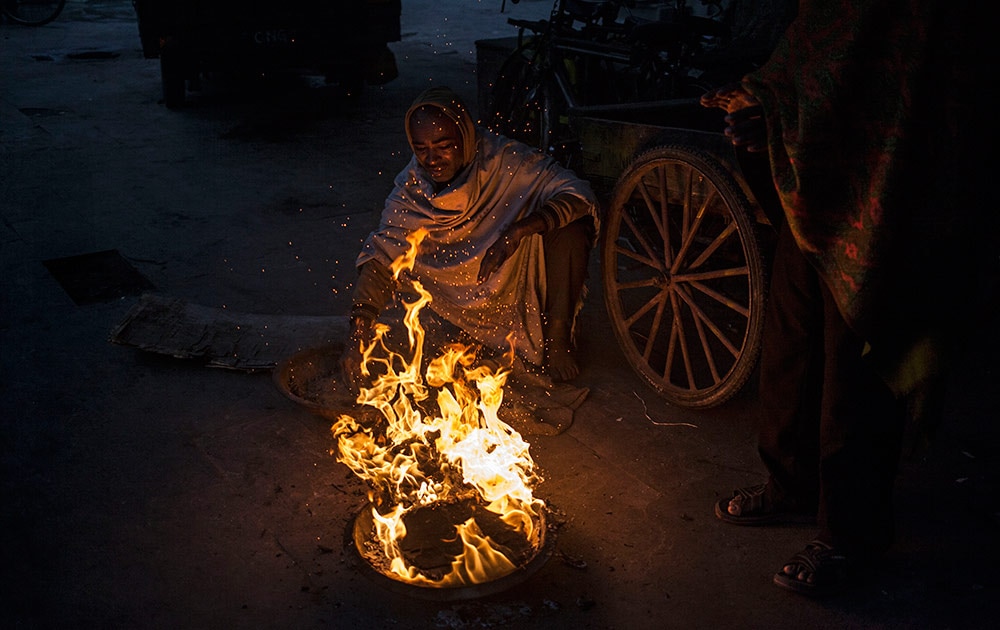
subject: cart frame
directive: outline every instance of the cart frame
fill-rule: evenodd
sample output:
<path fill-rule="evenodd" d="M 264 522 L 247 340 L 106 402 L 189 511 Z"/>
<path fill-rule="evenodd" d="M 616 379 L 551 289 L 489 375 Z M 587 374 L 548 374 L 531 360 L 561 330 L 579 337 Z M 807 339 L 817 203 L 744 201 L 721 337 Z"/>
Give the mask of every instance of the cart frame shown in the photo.
<path fill-rule="evenodd" d="M 780 216 L 765 157 L 738 152 L 721 132 L 721 112 L 702 108 L 695 99 L 570 109 L 569 118 L 579 140 L 580 153 L 573 167 L 594 184 L 604 203 L 604 215 L 600 253 L 604 300 L 618 343 L 631 366 L 644 381 L 668 401 L 687 407 L 713 407 L 728 401 L 742 389 L 754 372 L 760 351 L 769 262 L 773 239 L 772 220 Z"/>

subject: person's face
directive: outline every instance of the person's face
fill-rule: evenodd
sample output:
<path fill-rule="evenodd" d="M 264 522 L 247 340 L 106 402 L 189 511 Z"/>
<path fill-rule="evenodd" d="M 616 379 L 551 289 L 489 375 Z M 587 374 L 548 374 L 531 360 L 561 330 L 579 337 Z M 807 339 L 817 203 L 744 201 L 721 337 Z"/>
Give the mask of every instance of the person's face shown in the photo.
<path fill-rule="evenodd" d="M 430 107 L 418 110 L 412 115 L 410 127 L 411 141 L 417 161 L 429 174 L 432 180 L 438 184 L 446 184 L 452 181 L 463 168 L 464 145 L 458 125 L 436 108 Z"/>

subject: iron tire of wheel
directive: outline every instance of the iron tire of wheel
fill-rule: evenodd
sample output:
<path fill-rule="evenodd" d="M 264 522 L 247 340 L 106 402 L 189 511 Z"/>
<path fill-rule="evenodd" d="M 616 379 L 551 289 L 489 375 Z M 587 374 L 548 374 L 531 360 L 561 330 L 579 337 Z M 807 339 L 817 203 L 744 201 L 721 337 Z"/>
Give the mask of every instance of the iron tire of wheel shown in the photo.
<path fill-rule="evenodd" d="M 16 5 L 8 9 L 6 7 L 3 13 L 16 23 L 27 26 L 42 26 L 51 22 L 60 15 L 64 8 L 65 4 L 65 0 L 59 0 L 48 3 L 51 8 L 48 13 L 37 15 L 39 16 L 28 17 L 22 14 L 17 10 Z"/>
<path fill-rule="evenodd" d="M 186 83 L 188 64 L 184 48 L 178 40 L 167 40 L 159 51 L 163 102 L 168 109 L 177 109 L 183 106 L 186 98 Z"/>
<path fill-rule="evenodd" d="M 750 203 L 731 173 L 715 158 L 700 151 L 678 146 L 659 146 L 639 154 L 619 177 L 602 229 L 601 262 L 606 308 L 619 345 L 635 372 L 667 401 L 690 408 L 707 408 L 722 404 L 739 392 L 751 376 L 759 356 L 766 291 L 766 273 L 757 236 L 757 227 Z"/>

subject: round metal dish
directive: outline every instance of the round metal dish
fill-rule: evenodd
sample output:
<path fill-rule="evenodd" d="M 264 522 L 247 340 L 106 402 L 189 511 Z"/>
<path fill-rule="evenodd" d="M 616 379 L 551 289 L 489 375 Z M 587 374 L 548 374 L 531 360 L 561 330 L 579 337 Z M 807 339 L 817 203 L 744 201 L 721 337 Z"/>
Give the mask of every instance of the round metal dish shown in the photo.
<path fill-rule="evenodd" d="M 278 363 L 272 372 L 272 378 L 278 388 L 285 396 L 312 412 L 327 419 L 335 420 L 343 413 L 356 411 L 355 397 L 339 381 L 339 362 L 343 349 L 343 344 L 332 344 L 303 350 Z"/>
<path fill-rule="evenodd" d="M 499 593 L 525 581 L 539 570 L 552 555 L 555 545 L 555 528 L 548 526 L 545 509 L 540 509 L 535 525 L 538 533 L 538 540 L 531 553 L 520 561 L 514 571 L 491 581 L 481 583 L 449 587 L 438 587 L 405 582 L 389 571 L 376 566 L 371 560 L 373 548 L 379 545 L 374 539 L 374 528 L 371 506 L 366 504 L 357 515 L 349 528 L 347 537 L 360 560 L 364 573 L 372 580 L 391 591 L 419 599 L 438 601 L 451 601 L 475 599 Z"/>

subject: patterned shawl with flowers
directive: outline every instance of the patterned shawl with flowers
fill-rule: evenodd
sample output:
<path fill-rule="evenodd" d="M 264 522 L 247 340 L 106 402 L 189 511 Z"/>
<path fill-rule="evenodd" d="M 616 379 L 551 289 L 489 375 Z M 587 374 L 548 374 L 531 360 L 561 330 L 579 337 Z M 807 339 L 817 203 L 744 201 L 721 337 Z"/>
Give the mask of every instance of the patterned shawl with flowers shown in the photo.
<path fill-rule="evenodd" d="M 762 103 L 768 128 L 772 172 L 786 216 L 799 247 L 820 271 L 847 321 L 871 346 L 886 370 L 899 372 L 916 346 L 954 326 L 954 310 L 967 296 L 967 280 L 980 262 L 976 260 L 978 246 L 970 239 L 983 215 L 976 173 L 983 173 L 973 150 L 974 62 L 969 43 L 976 40 L 967 30 L 975 19 L 969 0 L 947 3 L 936 0 L 802 0 L 796 17 L 764 67 L 744 78 L 744 87 Z M 898 373 L 888 379 L 900 391 L 907 387 Z"/>

